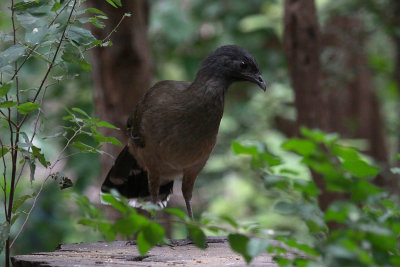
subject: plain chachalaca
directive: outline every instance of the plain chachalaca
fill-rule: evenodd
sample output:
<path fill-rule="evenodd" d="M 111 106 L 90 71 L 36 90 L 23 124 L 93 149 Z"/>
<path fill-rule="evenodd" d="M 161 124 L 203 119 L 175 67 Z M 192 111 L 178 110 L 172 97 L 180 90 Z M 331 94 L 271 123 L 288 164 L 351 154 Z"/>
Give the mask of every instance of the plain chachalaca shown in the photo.
<path fill-rule="evenodd" d="M 241 47 L 229 45 L 216 49 L 204 60 L 193 82 L 167 80 L 156 83 L 143 97 L 137 104 L 134 112 L 127 121 L 128 132 L 130 137 L 128 145 L 122 150 L 108 174 L 101 188 L 102 192 L 108 192 L 112 189 L 116 189 L 121 195 L 133 200 L 129 203 L 135 206 L 135 199 L 150 200 L 164 207 L 172 191 L 174 180 L 183 177 L 182 190 L 189 217 L 193 219 L 191 203 L 192 193 L 196 178 L 206 163 L 215 145 L 218 131 L 224 108 L 224 99 L 228 88 L 232 83 L 240 81 L 249 81 L 255 83 L 265 91 L 266 85 L 260 73 L 257 62 L 251 54 Z"/>

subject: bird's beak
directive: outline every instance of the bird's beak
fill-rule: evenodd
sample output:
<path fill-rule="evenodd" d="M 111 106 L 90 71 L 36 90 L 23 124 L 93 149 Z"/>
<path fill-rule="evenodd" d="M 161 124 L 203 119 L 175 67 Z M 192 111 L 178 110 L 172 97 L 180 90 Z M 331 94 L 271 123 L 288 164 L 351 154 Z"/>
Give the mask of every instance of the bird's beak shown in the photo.
<path fill-rule="evenodd" d="M 258 74 L 249 76 L 246 77 L 248 81 L 255 83 L 265 92 L 266 90 L 266 84 L 261 74 Z"/>
<path fill-rule="evenodd" d="M 265 92 L 266 90 L 266 84 L 264 80 L 261 75 L 260 73 L 258 76 L 257 74 L 255 81 L 258 86 Z"/>

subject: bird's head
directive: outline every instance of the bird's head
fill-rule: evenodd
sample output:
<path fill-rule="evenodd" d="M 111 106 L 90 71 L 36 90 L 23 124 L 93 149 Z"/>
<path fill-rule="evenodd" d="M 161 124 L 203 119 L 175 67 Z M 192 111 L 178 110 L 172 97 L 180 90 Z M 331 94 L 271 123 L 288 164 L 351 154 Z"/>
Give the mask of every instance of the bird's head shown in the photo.
<path fill-rule="evenodd" d="M 230 83 L 238 81 L 249 81 L 258 85 L 261 89 L 266 90 L 266 84 L 262 77 L 257 63 L 254 57 L 246 50 L 236 45 L 226 45 L 220 47 L 210 54 L 202 63 L 199 73 L 207 73 L 208 75 L 215 76 L 225 79 Z"/>

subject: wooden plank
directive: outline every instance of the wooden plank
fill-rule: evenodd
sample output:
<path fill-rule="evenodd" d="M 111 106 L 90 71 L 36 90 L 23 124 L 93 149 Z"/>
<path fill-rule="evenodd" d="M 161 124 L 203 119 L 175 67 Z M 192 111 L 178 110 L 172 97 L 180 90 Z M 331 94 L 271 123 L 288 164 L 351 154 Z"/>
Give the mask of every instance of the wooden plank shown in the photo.
<path fill-rule="evenodd" d="M 199 249 L 193 245 L 177 246 L 170 246 L 166 245 L 154 247 L 146 256 L 141 256 L 138 251 L 136 245 L 125 241 L 86 243 L 81 243 L 60 245 L 54 252 L 47 252 L 35 253 L 28 255 L 20 255 L 12 258 L 13 267 L 50 266 L 58 266 L 62 267 L 77 266 L 108 266 L 112 267 L 121 266 L 218 266 L 231 266 L 272 267 L 279 266 L 271 260 L 273 255 L 263 254 L 254 259 L 250 265 L 247 265 L 241 256 L 233 252 L 230 248 L 226 238 L 208 238 L 208 248 L 204 250 Z"/>

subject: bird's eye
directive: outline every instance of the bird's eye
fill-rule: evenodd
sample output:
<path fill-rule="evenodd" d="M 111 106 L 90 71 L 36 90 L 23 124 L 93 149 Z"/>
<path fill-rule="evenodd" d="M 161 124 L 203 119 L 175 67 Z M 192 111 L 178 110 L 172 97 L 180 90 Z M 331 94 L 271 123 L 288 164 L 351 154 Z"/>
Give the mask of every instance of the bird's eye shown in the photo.
<path fill-rule="evenodd" d="M 248 65 L 247 64 L 246 62 L 242 61 L 240 64 L 240 68 L 242 69 L 246 69 Z"/>

